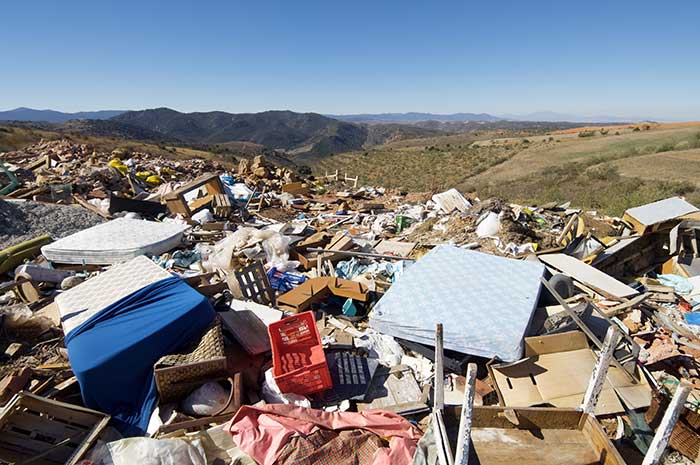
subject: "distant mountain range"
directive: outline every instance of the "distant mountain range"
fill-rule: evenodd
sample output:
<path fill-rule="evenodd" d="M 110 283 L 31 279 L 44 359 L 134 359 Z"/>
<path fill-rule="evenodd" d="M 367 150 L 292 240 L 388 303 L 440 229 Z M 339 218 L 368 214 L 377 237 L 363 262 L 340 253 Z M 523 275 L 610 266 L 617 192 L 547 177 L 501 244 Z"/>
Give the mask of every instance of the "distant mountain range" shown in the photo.
<path fill-rule="evenodd" d="M 64 132 L 76 132 L 103 137 L 113 137 L 148 141 L 182 143 L 199 146 L 236 147 L 235 142 L 251 143 L 282 152 L 291 157 L 302 156 L 308 158 L 362 149 L 366 145 L 371 145 L 404 137 L 419 137 L 444 134 L 441 130 L 410 125 L 378 124 L 369 125 L 341 121 L 314 113 L 299 113 L 288 111 L 272 111 L 236 114 L 218 111 L 208 112 L 182 113 L 168 108 L 159 108 L 137 111 L 115 112 L 107 119 L 109 112 L 77 113 L 63 114 L 51 111 L 20 109 L 0 113 L 0 120 L 23 121 L 48 129 Z M 102 118 L 76 119 L 89 114 Z"/>
<path fill-rule="evenodd" d="M 525 114 L 512 114 L 494 115 L 486 113 L 463 113 L 441 114 L 418 112 L 399 113 L 357 114 L 328 114 L 323 116 L 341 121 L 355 123 L 397 123 L 410 124 L 429 121 L 434 121 L 447 123 L 464 122 L 530 121 L 537 122 L 570 122 L 593 123 L 633 122 L 642 121 L 657 121 L 662 119 L 650 117 L 630 116 L 625 117 L 604 115 L 592 116 L 587 116 L 546 111 L 541 111 Z M 22 107 L 6 111 L 0 111 L 0 120 L 29 121 L 42 121 L 56 123 L 60 123 L 76 119 L 84 119 L 105 120 L 130 112 L 125 110 L 109 110 L 86 112 L 67 113 L 51 110 L 38 110 Z M 205 113 L 190 113 L 189 115 L 234 114 L 222 112 L 207 112 Z M 257 113 L 265 115 L 270 112 Z M 239 115 L 252 115 L 250 114 L 235 114 Z"/>
<path fill-rule="evenodd" d="M 410 113 L 391 113 L 367 114 L 329 115 L 325 116 L 343 121 L 354 122 L 364 122 L 409 123 L 414 123 L 427 121 L 450 122 L 493 122 L 505 119 L 504 118 L 484 113 L 476 114 L 472 113 L 436 114 L 430 113 L 408 112 Z"/>
<path fill-rule="evenodd" d="M 125 110 L 108 110 L 68 113 L 51 110 L 39 110 L 21 107 L 7 111 L 0 111 L 0 121 L 29 121 L 42 122 L 61 123 L 77 119 L 86 119 L 103 120 L 111 118 L 125 112 Z"/>
<path fill-rule="evenodd" d="M 250 143 L 284 153 L 284 156 L 297 157 L 301 160 L 361 149 L 365 147 L 403 138 L 416 138 L 454 133 L 498 129 L 555 128 L 559 126 L 571 127 L 581 123 L 603 122 L 609 123 L 635 120 L 630 118 L 603 117 L 585 118 L 549 112 L 534 113 L 529 115 L 512 115 L 496 116 L 484 113 L 433 114 L 429 113 L 400 113 L 337 115 L 323 115 L 315 113 L 298 113 L 290 111 L 268 111 L 257 113 L 230 113 L 219 111 L 185 113 L 166 108 L 131 111 L 110 110 L 90 112 L 66 113 L 50 110 L 35 110 L 27 108 L 0 112 L 0 120 L 21 121 L 63 132 L 76 132 L 98 136 L 162 142 L 169 142 L 203 146 L 237 147 L 236 143 Z"/>
<path fill-rule="evenodd" d="M 526 114 L 514 114 L 494 115 L 486 113 L 462 113 L 444 114 L 422 113 L 413 112 L 402 113 L 359 114 L 337 115 L 325 115 L 343 121 L 365 123 L 374 123 L 378 122 L 391 123 L 406 123 L 410 124 L 427 122 L 427 121 L 444 123 L 517 121 L 538 122 L 567 122 L 590 123 L 621 123 L 643 121 L 654 121 L 658 119 L 647 117 L 592 116 L 586 116 L 560 113 L 548 111 L 543 111 Z"/>

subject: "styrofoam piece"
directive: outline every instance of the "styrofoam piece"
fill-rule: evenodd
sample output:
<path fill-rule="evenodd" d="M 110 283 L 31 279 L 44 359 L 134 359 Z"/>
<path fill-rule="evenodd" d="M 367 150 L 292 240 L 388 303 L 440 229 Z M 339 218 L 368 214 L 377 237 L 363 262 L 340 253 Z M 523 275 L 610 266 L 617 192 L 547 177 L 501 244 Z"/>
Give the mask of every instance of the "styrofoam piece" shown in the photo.
<path fill-rule="evenodd" d="M 92 316 L 113 303 L 149 285 L 171 276 L 171 274 L 144 256 L 139 256 L 127 262 L 116 265 L 104 272 L 65 292 L 58 295 L 55 300 L 61 318 L 64 334 L 67 334 Z"/>
<path fill-rule="evenodd" d="M 117 263 L 129 260 L 140 255 L 158 255 L 177 247 L 181 242 L 184 233 L 190 226 L 173 223 L 164 223 L 126 218 L 119 218 L 84 230 L 42 247 L 42 254 L 49 260 L 56 263 L 77 264 L 95 264 L 100 265 Z"/>

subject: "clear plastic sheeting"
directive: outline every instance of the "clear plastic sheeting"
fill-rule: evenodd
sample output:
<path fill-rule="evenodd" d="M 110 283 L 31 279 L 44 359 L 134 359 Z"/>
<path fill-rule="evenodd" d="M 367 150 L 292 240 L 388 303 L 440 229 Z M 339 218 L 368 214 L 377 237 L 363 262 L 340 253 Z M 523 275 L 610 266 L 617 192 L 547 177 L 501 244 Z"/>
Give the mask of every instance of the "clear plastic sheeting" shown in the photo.
<path fill-rule="evenodd" d="M 200 440 L 187 441 L 180 439 L 154 439 L 142 437 L 135 437 L 102 444 L 94 449 L 87 459 L 93 463 L 103 465 L 207 465 L 207 459 Z"/>

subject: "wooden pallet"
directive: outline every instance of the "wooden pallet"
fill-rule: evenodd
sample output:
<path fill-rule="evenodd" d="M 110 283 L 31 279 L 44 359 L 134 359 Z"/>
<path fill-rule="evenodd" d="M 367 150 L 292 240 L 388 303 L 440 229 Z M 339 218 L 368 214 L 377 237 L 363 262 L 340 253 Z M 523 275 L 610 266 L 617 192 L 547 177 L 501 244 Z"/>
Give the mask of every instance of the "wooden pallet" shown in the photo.
<path fill-rule="evenodd" d="M 258 303 L 265 305 L 273 305 L 275 300 L 275 293 L 270 283 L 267 275 L 263 267 L 261 262 L 257 261 L 247 267 L 233 273 L 239 284 L 244 297 Z"/>
<path fill-rule="evenodd" d="M 31 463 L 35 465 L 75 465 L 92 446 L 108 423 L 110 416 L 100 412 L 70 404 L 47 399 L 23 391 L 14 396 L 0 416 L 0 462 L 5 461 L 11 463 Z"/>

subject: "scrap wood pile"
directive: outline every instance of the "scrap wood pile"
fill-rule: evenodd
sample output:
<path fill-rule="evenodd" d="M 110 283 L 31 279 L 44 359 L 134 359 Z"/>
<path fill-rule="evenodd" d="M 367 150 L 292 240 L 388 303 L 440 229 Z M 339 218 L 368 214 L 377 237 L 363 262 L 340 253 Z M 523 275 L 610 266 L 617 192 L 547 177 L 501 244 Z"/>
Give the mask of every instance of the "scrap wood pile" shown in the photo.
<path fill-rule="evenodd" d="M 242 161 L 235 171 L 199 160 L 175 162 L 126 153 L 97 154 L 90 148 L 63 141 L 37 144 L 24 151 L 0 155 L 7 174 L 0 183 L 7 208 L 42 206 L 47 215 L 6 215 L 0 218 L 15 233 L 5 235 L 0 257 L 0 341 L 3 360 L 0 371 L 0 459 L 4 463 L 77 464 L 177 463 L 184 464 L 308 464 L 599 463 L 694 463 L 700 454 L 700 246 L 700 210 L 677 197 L 630 209 L 617 219 L 563 205 L 524 206 L 466 197 L 454 189 L 435 194 L 406 193 L 345 183 L 336 176 L 300 179 L 291 170 L 270 166 L 262 157 Z M 27 237 L 14 222 L 40 222 L 59 207 L 93 215 L 95 222 L 64 229 L 43 225 Z"/>

